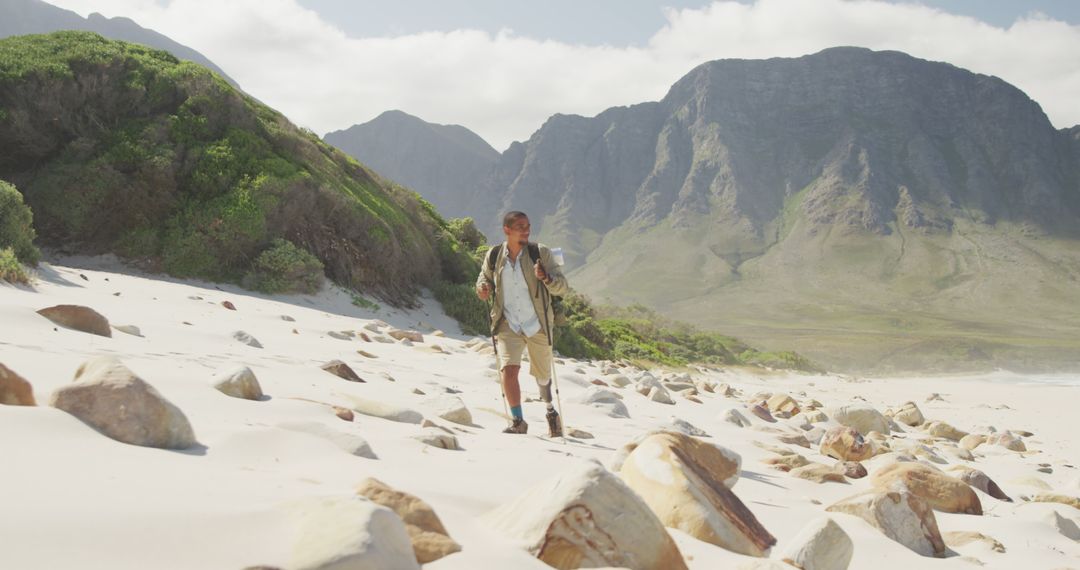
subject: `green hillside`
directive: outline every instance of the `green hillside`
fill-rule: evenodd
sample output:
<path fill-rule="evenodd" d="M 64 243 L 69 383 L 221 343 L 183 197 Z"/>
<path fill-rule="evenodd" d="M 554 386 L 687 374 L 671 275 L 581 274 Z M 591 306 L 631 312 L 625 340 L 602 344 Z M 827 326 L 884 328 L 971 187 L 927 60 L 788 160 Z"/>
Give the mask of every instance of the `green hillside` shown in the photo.
<path fill-rule="evenodd" d="M 413 192 L 378 177 L 362 165 L 233 87 L 209 70 L 164 52 L 83 32 L 62 32 L 0 39 L 0 178 L 15 184 L 33 211 L 39 244 L 62 251 L 89 254 L 113 252 L 150 269 L 183 277 L 258 282 L 258 270 L 295 260 L 294 267 L 319 268 L 303 252 L 315 256 L 329 278 L 347 287 L 368 292 L 394 304 L 411 304 L 420 288 L 443 279 L 459 283 L 473 279 L 475 266 L 447 230 L 446 224 L 430 205 Z"/>

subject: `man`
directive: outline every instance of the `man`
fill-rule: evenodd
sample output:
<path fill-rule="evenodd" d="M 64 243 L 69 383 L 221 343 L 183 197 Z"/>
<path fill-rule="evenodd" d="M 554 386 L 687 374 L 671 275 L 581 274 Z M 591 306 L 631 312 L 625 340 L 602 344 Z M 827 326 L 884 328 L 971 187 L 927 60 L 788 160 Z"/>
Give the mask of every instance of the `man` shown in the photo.
<path fill-rule="evenodd" d="M 503 228 L 506 239 L 505 243 L 494 247 L 485 258 L 476 284 L 477 296 L 486 301 L 494 294 L 491 312 L 492 331 L 496 339 L 503 390 L 511 412 L 511 423 L 503 433 L 525 434 L 528 426 L 523 417 L 518 378 L 523 351 L 528 349 L 531 375 L 536 379 L 542 400 L 547 404 L 547 418 L 552 437 L 562 435 L 562 427 L 553 405 L 551 383 L 553 310 L 550 297 L 563 295 L 570 289 L 546 245 L 529 245 L 530 223 L 525 213 L 514 211 L 504 215 Z M 534 261 L 530 258 L 534 253 L 539 258 Z"/>

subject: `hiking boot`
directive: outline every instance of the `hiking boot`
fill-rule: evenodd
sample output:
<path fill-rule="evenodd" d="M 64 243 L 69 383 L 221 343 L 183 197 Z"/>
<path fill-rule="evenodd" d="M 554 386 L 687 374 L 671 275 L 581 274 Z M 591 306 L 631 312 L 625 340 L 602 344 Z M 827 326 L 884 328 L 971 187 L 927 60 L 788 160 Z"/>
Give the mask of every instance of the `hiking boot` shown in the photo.
<path fill-rule="evenodd" d="M 515 434 L 527 434 L 528 425 L 523 419 L 517 418 L 513 418 L 511 425 L 504 429 L 502 433 Z"/>
<path fill-rule="evenodd" d="M 561 421 L 558 412 L 553 409 L 549 409 L 545 416 L 549 429 L 549 433 L 550 437 L 560 437 L 563 435 Z"/>

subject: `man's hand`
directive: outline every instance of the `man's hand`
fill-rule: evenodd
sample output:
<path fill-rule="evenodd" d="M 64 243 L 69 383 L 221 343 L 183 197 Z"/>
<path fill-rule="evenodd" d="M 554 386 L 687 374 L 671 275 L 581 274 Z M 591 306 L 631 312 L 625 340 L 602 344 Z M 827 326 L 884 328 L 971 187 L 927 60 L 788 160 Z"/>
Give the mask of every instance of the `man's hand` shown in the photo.
<path fill-rule="evenodd" d="M 490 295 L 490 291 L 487 283 L 483 283 L 476 288 L 476 292 L 479 298 L 484 301 L 487 301 Z"/>
<path fill-rule="evenodd" d="M 548 275 L 540 263 L 540 261 L 537 261 L 534 266 L 534 272 L 537 279 L 545 283 L 549 282 Z"/>

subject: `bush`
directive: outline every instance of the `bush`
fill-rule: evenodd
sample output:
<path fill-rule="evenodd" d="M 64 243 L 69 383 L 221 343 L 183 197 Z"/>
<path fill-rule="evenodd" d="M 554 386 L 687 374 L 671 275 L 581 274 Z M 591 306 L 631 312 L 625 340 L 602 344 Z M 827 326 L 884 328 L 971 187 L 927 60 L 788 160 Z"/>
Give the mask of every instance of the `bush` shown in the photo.
<path fill-rule="evenodd" d="M 12 248 L 8 247 L 0 249 L 0 281 L 5 281 L 18 284 L 28 284 L 30 280 L 29 276 L 25 269 L 16 256 Z"/>
<path fill-rule="evenodd" d="M 36 236 L 32 223 L 33 216 L 30 207 L 24 203 L 21 193 L 13 185 L 0 180 L 0 248 L 7 248 L 12 250 L 14 256 L 23 263 L 34 266 L 40 258 L 40 252 L 32 243 Z"/>
<path fill-rule="evenodd" d="M 260 254 L 253 263 L 251 271 L 246 275 L 243 282 L 246 287 L 269 294 L 284 293 L 301 293 L 314 294 L 322 287 L 324 266 L 316 257 L 309 252 L 284 239 L 275 239 L 270 248 Z"/>
<path fill-rule="evenodd" d="M 486 336 L 490 334 L 489 323 L 488 303 L 481 300 L 476 296 L 474 284 L 470 283 L 452 283 L 445 281 L 439 281 L 432 289 L 433 294 L 442 306 L 445 314 L 457 320 L 464 334 Z"/>
<path fill-rule="evenodd" d="M 458 242 L 471 251 L 475 251 L 480 247 L 486 245 L 486 237 L 476 228 L 474 220 L 470 217 L 452 219 L 447 223 L 448 229 Z"/>

